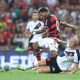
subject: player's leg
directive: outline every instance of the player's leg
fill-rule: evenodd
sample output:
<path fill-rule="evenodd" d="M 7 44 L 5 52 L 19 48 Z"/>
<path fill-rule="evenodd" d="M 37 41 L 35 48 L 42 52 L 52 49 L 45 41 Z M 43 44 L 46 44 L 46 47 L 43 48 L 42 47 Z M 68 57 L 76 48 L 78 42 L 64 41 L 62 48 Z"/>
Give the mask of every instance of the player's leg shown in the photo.
<path fill-rule="evenodd" d="M 42 73 L 50 73 L 51 71 L 51 73 L 55 71 L 54 65 L 55 67 L 55 62 L 56 58 L 47 58 L 47 59 L 40 62 L 39 61 L 39 66 L 37 70 L 37 72 Z M 40 66 L 44 64 L 45 64 L 45 66 Z"/>
<path fill-rule="evenodd" d="M 33 48 L 36 53 L 36 58 L 37 56 L 38 61 L 41 60 L 41 55 L 40 54 L 42 50 L 43 46 L 44 48 L 47 43 L 47 38 L 44 38 L 39 41 L 34 43 L 33 44 Z M 38 60 L 38 58 L 39 58 L 39 59 Z"/>
<path fill-rule="evenodd" d="M 51 53 L 53 57 L 55 57 L 59 54 L 57 54 L 59 44 L 57 43 L 58 42 L 53 39 L 52 38 L 49 44 L 49 48 Z"/>
<path fill-rule="evenodd" d="M 39 46 L 38 42 L 34 42 L 36 43 L 33 43 L 33 47 L 36 57 L 38 61 L 42 59 L 41 58 Z"/>
<path fill-rule="evenodd" d="M 37 71 L 39 73 L 50 73 L 50 67 L 48 66 L 42 66 L 38 68 Z"/>
<path fill-rule="evenodd" d="M 45 66 L 46 64 L 46 59 L 45 59 L 38 61 L 38 66 Z"/>
<path fill-rule="evenodd" d="M 39 47 L 39 46 L 38 42 L 34 42 L 36 43 L 33 43 L 33 47 L 36 51 Z"/>
<path fill-rule="evenodd" d="M 50 57 L 52 58 L 48 58 L 43 60 L 38 61 L 38 66 L 48 66 L 52 65 L 55 61 L 56 57 Z"/>
<path fill-rule="evenodd" d="M 34 69 L 33 67 L 32 70 L 36 70 L 41 66 L 46 66 L 46 59 L 44 59 L 39 61 L 38 62 L 38 67 L 37 65 Z"/>
<path fill-rule="evenodd" d="M 53 57 L 51 58 L 47 58 L 46 61 L 46 66 L 39 66 L 37 70 L 37 72 L 44 73 L 58 73 L 62 72 L 59 67 L 57 63 L 57 57 Z"/>
<path fill-rule="evenodd" d="M 33 54 L 33 49 L 32 44 L 34 43 L 29 43 L 28 50 L 28 54 Z"/>

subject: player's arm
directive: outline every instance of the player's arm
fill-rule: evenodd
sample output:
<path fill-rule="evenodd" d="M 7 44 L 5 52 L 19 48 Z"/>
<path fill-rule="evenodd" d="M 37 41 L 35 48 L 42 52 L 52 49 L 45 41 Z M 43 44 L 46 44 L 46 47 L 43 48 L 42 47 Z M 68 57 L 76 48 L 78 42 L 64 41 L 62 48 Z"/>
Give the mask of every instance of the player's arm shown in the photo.
<path fill-rule="evenodd" d="M 74 55 L 74 67 L 72 71 L 68 73 L 71 74 L 75 74 L 73 73 L 77 72 L 79 63 L 79 54 L 78 56 L 79 52 L 78 53 L 76 49 L 76 53 Z"/>
<path fill-rule="evenodd" d="M 28 29 L 25 29 L 23 33 L 24 36 L 27 37 L 31 36 L 32 35 L 32 31 L 31 33 Z"/>
<path fill-rule="evenodd" d="M 65 22 L 60 22 L 60 25 L 63 26 L 71 28 L 76 29 L 77 26 L 75 26 Z"/>
<path fill-rule="evenodd" d="M 77 72 L 78 68 L 78 63 L 74 63 L 74 67 L 73 70 L 69 70 L 65 71 L 64 72 L 68 74 L 75 74 L 73 73 Z"/>
<path fill-rule="evenodd" d="M 30 32 L 31 23 L 29 22 L 28 22 L 26 27 L 23 32 L 23 35 L 26 37 L 28 37 L 32 35 L 32 32 Z"/>
<path fill-rule="evenodd" d="M 73 73 L 77 72 L 78 68 L 78 63 L 74 63 L 74 67 L 72 71 L 68 73 L 71 74 L 75 74 Z"/>
<path fill-rule="evenodd" d="M 73 63 L 74 65 L 73 69 L 69 72 L 67 73 L 69 74 L 73 74 L 78 71 L 79 59 L 78 53 L 77 51 L 74 55 L 74 63 Z"/>
<path fill-rule="evenodd" d="M 25 29 L 24 33 L 23 33 L 26 37 L 37 34 L 41 34 L 42 32 L 42 35 L 47 33 L 47 31 L 45 27 L 43 28 L 39 31 L 35 31 L 31 32 L 27 29 Z"/>

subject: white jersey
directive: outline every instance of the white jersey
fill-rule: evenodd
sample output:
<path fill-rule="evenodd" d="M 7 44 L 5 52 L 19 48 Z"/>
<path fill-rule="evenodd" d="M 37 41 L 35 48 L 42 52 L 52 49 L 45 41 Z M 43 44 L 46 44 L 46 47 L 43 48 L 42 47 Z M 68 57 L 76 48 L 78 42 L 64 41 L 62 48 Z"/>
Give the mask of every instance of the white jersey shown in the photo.
<path fill-rule="evenodd" d="M 58 56 L 57 58 L 57 62 L 59 67 L 62 71 L 71 70 L 72 70 L 72 67 L 71 67 L 73 63 L 78 63 L 79 62 L 78 59 L 78 55 L 76 51 L 76 50 L 71 49 L 68 44 L 64 52 L 65 56 L 62 57 Z"/>
<path fill-rule="evenodd" d="M 44 23 L 38 20 L 36 22 L 32 20 L 33 21 L 29 21 L 27 24 L 26 29 L 27 29 L 31 32 L 35 32 L 39 31 L 44 27 Z M 35 35 L 34 35 L 30 42 L 32 42 L 30 43 L 36 42 L 42 39 L 42 35 L 41 34 L 37 34 Z"/>

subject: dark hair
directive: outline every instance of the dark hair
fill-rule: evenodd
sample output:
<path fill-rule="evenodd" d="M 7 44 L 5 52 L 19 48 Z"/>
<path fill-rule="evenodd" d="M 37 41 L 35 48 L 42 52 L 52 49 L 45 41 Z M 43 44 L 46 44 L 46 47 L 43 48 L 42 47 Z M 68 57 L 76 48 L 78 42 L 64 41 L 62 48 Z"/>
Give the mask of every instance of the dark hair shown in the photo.
<path fill-rule="evenodd" d="M 49 11 L 48 8 L 44 7 L 43 7 L 41 8 L 40 8 L 38 12 L 40 13 L 44 12 L 48 12 Z"/>

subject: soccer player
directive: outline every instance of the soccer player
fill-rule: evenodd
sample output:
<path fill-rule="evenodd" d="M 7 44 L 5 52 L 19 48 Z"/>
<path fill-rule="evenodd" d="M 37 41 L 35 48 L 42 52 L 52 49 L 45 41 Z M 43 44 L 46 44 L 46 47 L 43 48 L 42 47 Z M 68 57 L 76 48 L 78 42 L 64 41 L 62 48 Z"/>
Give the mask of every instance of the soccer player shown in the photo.
<path fill-rule="evenodd" d="M 38 12 L 36 10 L 33 11 L 33 13 L 32 13 L 32 20 L 28 22 L 24 33 L 26 35 L 27 38 L 27 40 L 26 40 L 27 42 L 25 43 L 25 45 L 28 45 L 28 42 L 29 42 L 29 45 L 30 47 L 29 47 L 29 50 L 32 50 L 32 45 L 34 42 L 36 42 L 42 39 L 42 34 L 35 34 L 41 30 L 42 30 L 43 27 L 44 27 L 44 23 L 38 20 L 39 18 Z M 40 55 L 39 54 L 36 54 L 37 59 L 40 60 Z M 27 41 L 28 39 L 29 41 Z M 28 47 L 28 46 L 27 47 Z"/>
<path fill-rule="evenodd" d="M 65 72 L 70 74 L 74 74 L 78 69 L 79 57 L 79 53 L 77 49 L 78 49 L 78 42 L 79 42 L 77 38 L 76 37 L 72 37 L 71 39 L 70 37 L 69 43 L 67 43 L 63 41 L 57 39 L 58 42 L 66 46 L 66 48 L 64 52 L 65 55 L 61 57 L 60 56 L 49 58 L 48 58 L 45 60 L 43 60 L 39 61 L 38 65 L 40 65 L 34 69 L 38 71 L 36 72 L 43 73 L 56 73 Z M 72 66 L 71 68 L 72 64 L 74 64 L 74 65 L 73 69 Z"/>
<path fill-rule="evenodd" d="M 43 7 L 39 9 L 39 14 L 42 19 L 43 19 L 44 23 L 47 28 L 48 37 L 53 37 L 60 38 L 60 34 L 58 33 L 60 33 L 59 26 L 59 22 L 58 18 L 54 15 L 49 13 L 49 12 L 48 8 L 44 7 Z"/>
<path fill-rule="evenodd" d="M 48 34 L 48 38 L 46 38 L 41 41 L 41 44 L 43 44 L 44 45 L 44 41 L 45 41 L 45 43 L 47 42 L 51 42 L 49 41 L 50 39 L 48 39 L 48 38 L 53 38 L 53 37 L 60 38 L 60 29 L 59 29 L 60 26 L 59 23 L 61 22 L 58 19 L 56 16 L 49 13 L 49 11 L 48 8 L 43 7 L 39 9 L 39 14 L 41 18 L 43 19 L 44 23 L 47 28 L 47 29 L 45 29 L 46 31 L 45 32 L 46 32 L 46 34 Z M 37 45 L 39 44 L 37 42 L 33 44 L 33 48 L 35 49 L 35 48 L 39 48 Z M 50 52 L 53 54 L 54 57 L 56 55 L 57 56 L 57 51 L 54 50 Z M 73 28 L 73 26 L 65 26 L 65 27 L 70 27 Z M 58 45 L 57 41 L 56 44 Z M 56 47 L 56 45 L 53 46 Z M 61 25 L 63 25 L 61 24 Z M 40 42 L 39 43 L 40 43 Z M 45 44 L 46 45 L 46 44 Z M 34 46 L 35 45 L 35 46 Z M 41 45 L 42 46 L 42 45 Z M 36 46 L 37 46 L 37 47 Z"/>

